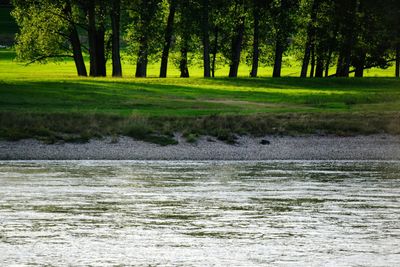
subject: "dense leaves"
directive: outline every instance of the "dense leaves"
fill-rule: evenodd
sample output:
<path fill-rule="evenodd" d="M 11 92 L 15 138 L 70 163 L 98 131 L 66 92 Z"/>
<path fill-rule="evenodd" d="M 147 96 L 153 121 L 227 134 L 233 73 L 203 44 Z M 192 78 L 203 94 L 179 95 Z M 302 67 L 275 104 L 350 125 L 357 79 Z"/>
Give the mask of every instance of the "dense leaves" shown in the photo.
<path fill-rule="evenodd" d="M 121 46 L 124 53 L 124 58 L 136 63 L 136 77 L 146 77 L 148 61 L 161 62 L 160 77 L 166 77 L 169 59 L 181 72 L 181 77 L 189 77 L 192 64 L 202 64 L 205 77 L 213 76 L 217 67 L 223 64 L 230 66 L 229 77 L 237 77 L 239 64 L 247 64 L 252 67 L 250 75 L 257 78 L 259 64 L 274 66 L 273 77 L 279 77 L 287 55 L 297 59 L 302 68 L 301 77 L 313 77 L 334 76 L 347 77 L 354 72 L 355 76 L 362 77 L 364 70 L 373 67 L 386 68 L 394 63 L 396 67 L 396 75 L 400 76 L 400 2 L 396 0 L 238 0 L 231 1 L 223 0 L 70 0 L 13 0 L 14 8 L 13 14 L 20 28 L 17 38 L 16 49 L 19 60 L 30 62 L 45 62 L 49 60 L 62 60 L 68 57 L 74 57 L 78 75 L 87 75 L 84 60 L 85 54 L 90 55 L 90 76 L 106 76 L 107 61 L 112 60 L 113 76 L 122 76 L 121 59 Z"/>

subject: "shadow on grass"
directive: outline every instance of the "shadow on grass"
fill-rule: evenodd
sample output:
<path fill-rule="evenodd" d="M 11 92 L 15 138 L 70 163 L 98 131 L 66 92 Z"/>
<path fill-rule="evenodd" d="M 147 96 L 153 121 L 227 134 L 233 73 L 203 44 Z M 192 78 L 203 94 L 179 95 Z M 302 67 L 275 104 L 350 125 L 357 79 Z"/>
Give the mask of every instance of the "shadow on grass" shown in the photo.
<path fill-rule="evenodd" d="M 0 81 L 0 111 L 17 110 L 44 112 L 60 112 L 85 111 L 124 114 L 129 114 L 133 111 L 140 114 L 191 115 L 223 114 L 236 113 L 244 114 L 259 112 L 293 112 L 297 109 L 304 111 L 305 108 L 313 108 L 320 112 L 324 110 L 347 111 L 353 106 L 361 104 L 371 104 L 395 102 L 400 100 L 400 82 L 391 78 L 384 79 L 308 79 L 286 78 L 277 79 L 267 78 L 252 79 L 246 78 L 230 79 L 226 78 L 206 79 L 192 79 L 186 80 L 178 79 L 118 80 L 106 79 L 69 79 L 58 81 Z M 257 103 L 279 103 L 283 106 L 272 108 L 262 107 Z"/>

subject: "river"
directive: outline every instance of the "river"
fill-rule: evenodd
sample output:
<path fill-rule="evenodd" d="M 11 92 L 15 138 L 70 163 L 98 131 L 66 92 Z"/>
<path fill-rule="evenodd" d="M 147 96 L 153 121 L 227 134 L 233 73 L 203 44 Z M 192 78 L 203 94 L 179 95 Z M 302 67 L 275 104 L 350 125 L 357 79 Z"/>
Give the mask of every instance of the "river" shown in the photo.
<path fill-rule="evenodd" d="M 317 161 L 214 162 L 172 161 L 2 161 L 0 165 L 0 266 L 228 266 L 400 266 L 400 161 Z"/>

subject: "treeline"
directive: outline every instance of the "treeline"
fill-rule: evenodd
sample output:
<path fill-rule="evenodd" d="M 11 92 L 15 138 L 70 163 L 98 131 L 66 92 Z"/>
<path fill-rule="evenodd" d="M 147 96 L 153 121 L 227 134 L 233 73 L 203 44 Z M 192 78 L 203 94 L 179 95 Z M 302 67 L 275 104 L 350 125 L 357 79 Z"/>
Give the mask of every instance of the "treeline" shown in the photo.
<path fill-rule="evenodd" d="M 362 77 L 365 69 L 375 67 L 386 68 L 392 64 L 396 66 L 396 77 L 400 76 L 400 0 L 213 0 L 13 0 L 14 9 L 13 14 L 20 28 L 16 38 L 16 52 L 20 60 L 31 62 L 44 62 L 51 59 L 62 60 L 70 56 L 74 59 L 78 76 L 107 76 L 107 61 L 112 60 L 112 76 L 119 77 L 123 74 L 121 59 L 121 46 L 126 57 L 136 62 L 136 77 L 146 77 L 148 62 L 160 62 L 160 77 L 166 77 L 170 59 L 180 68 L 181 77 L 189 77 L 189 67 L 192 61 L 201 61 L 205 77 L 214 77 L 217 67 L 222 64 L 229 64 L 229 77 L 237 77 L 239 64 L 248 64 L 251 68 L 250 77 L 257 77 L 259 65 L 273 65 L 273 77 L 280 77 L 286 54 L 301 62 L 301 77 L 327 77 L 332 76 L 347 77 L 354 72 L 356 77 Z M 89 54 L 90 70 L 86 69 L 84 54 Z M 329 72 L 336 67 L 334 74 Z"/>

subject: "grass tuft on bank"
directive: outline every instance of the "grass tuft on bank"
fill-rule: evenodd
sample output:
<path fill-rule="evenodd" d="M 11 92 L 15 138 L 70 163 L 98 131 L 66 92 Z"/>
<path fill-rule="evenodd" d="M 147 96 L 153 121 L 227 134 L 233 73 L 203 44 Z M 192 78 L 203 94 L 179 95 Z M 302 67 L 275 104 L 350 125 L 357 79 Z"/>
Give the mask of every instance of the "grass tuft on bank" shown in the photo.
<path fill-rule="evenodd" d="M 249 135 L 259 137 L 266 135 L 290 135 L 294 136 L 308 134 L 348 136 L 357 135 L 380 134 L 384 133 L 396 135 L 400 135 L 400 112 L 392 113 L 355 113 L 351 114 L 343 113 L 299 113 L 236 115 L 219 115 L 192 117 L 163 117 L 121 116 L 105 114 L 53 113 L 46 114 L 32 113 L 26 113 L 22 114 L 5 112 L 0 114 L 0 125 L 1 123 L 0 138 L 8 140 L 18 140 L 28 138 L 35 138 L 51 144 L 60 141 L 69 142 L 84 142 L 94 138 L 123 135 L 132 137 L 136 139 L 161 145 L 173 145 L 178 143 L 174 138 L 174 133 L 178 132 L 183 133 L 188 142 L 195 142 L 199 136 L 212 136 L 227 143 L 234 144 L 238 135 Z"/>

